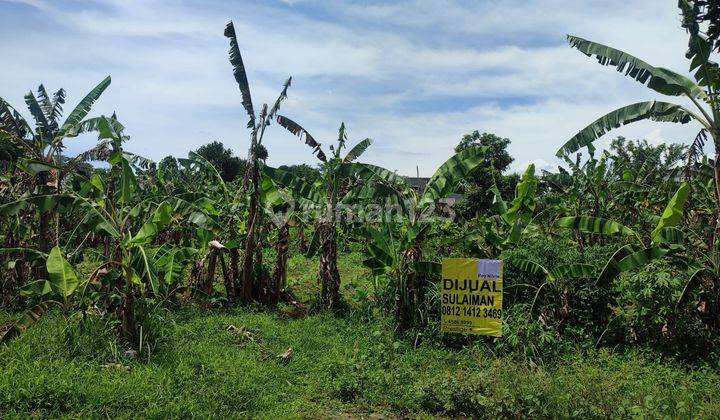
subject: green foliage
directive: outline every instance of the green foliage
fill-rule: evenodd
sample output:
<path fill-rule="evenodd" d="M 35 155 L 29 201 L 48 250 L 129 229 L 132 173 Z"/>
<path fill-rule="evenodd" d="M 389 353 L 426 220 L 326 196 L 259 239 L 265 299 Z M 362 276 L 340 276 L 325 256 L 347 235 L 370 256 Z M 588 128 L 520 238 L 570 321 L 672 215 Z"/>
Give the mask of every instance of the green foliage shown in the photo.
<path fill-rule="evenodd" d="M 246 166 L 245 160 L 233 155 L 233 151 L 229 148 L 225 148 L 222 142 L 213 141 L 198 148 L 195 152 L 204 158 L 214 167 L 218 170 L 222 178 L 226 182 L 230 182 L 235 180 L 244 175 Z"/>
<path fill-rule="evenodd" d="M 312 184 L 320 178 L 320 173 L 318 169 L 314 168 L 309 165 L 305 164 L 301 164 L 299 165 L 282 165 L 277 168 L 279 169 L 291 173 L 297 177 L 305 180 L 305 182 Z"/>
<path fill-rule="evenodd" d="M 533 164 L 521 175 L 503 176 L 513 159 L 506 151 L 510 141 L 488 133 L 468 133 L 420 194 L 399 173 L 358 161 L 373 142 L 367 138 L 351 145 L 343 122 L 336 141 L 326 149 L 298 123 L 278 114 L 292 80 L 288 77 L 276 101 L 255 113 L 233 23 L 226 26 L 232 68 L 251 127 L 248 162 L 215 141 L 182 158 L 166 157 L 159 165 L 124 149 L 128 137 L 116 116 L 85 117 L 110 83 L 109 77 L 96 86 L 61 123 L 66 94 L 61 88 L 51 96 L 42 84 L 24 98 L 35 127 L 0 98 L 0 302 L 15 312 L 0 314 L 0 369 L 0 412 L 9 416 L 96 417 L 280 416 L 292 412 L 304 417 L 350 417 L 380 411 L 400 416 L 501 417 L 711 417 L 720 409 L 711 397 L 719 382 L 716 370 L 703 368 L 720 359 L 720 246 L 718 161 L 705 156 L 706 141 L 718 148 L 718 65 L 710 59 L 713 43 L 698 23 L 715 13 L 706 2 L 678 1 L 689 36 L 689 68 L 697 82 L 607 46 L 570 36 L 571 46 L 660 93 L 687 97 L 698 110 L 666 102 L 639 102 L 608 113 L 571 137 L 557 153 L 566 163 L 555 172 L 536 173 Z M 503 336 L 494 338 L 439 333 L 440 259 L 449 256 L 500 258 L 504 261 Z M 681 123 L 697 120 L 703 128 L 689 147 L 617 139 L 596 159 L 593 143 L 611 129 L 643 119 Z M 263 134 L 274 121 L 308 145 L 319 161 L 317 170 L 307 165 L 267 167 Z M 93 131 L 99 132 L 97 146 L 73 158 L 62 155 L 65 139 Z M 383 203 L 394 207 L 376 220 L 352 220 L 343 209 L 354 204 L 362 217 Z M 441 200 L 462 190 L 465 203 L 452 209 Z M 465 216 L 455 220 L 438 220 L 456 211 Z M 108 165 L 94 169 L 86 160 L 102 160 Z M 587 158 L 568 156 L 587 146 Z M 310 247 L 294 233 L 312 236 Z M 333 310 L 332 317 L 315 310 Z"/>
<path fill-rule="evenodd" d="M 567 38 L 570 45 L 589 56 L 595 56 L 601 65 L 611 65 L 616 67 L 619 72 L 623 72 L 637 81 L 662 94 L 673 96 L 687 95 L 696 98 L 706 97 L 705 93 L 688 78 L 665 68 L 655 67 L 625 52 L 597 43 L 569 35 Z"/>
<path fill-rule="evenodd" d="M 233 69 L 233 73 L 242 95 L 242 103 L 249 116 L 248 128 L 255 128 L 255 113 L 252 102 L 252 98 L 250 92 L 245 68 L 239 48 L 233 23 L 230 21 L 227 25 L 224 31 L 224 36 L 230 39 L 229 59 Z"/>
<path fill-rule="evenodd" d="M 702 314 L 695 310 L 690 311 L 680 310 L 675 304 L 683 293 L 686 281 L 686 273 L 666 260 L 657 260 L 637 271 L 621 276 L 614 287 L 618 294 L 618 305 L 613 328 L 615 334 L 622 335 L 631 343 L 649 345 L 660 348 L 682 360 L 691 361 L 709 357 L 717 351 L 719 339 L 710 326 L 701 321 Z"/>
<path fill-rule="evenodd" d="M 678 190 L 669 201 L 659 220 L 657 225 L 651 233 L 651 236 L 654 242 L 658 242 L 662 231 L 666 229 L 675 227 L 680 221 L 683 215 L 683 208 L 690 194 L 690 185 L 687 183 L 683 183 Z"/>
<path fill-rule="evenodd" d="M 0 410 L 9 417 L 33 414 L 51 417 L 74 416 L 144 417 L 165 416 L 330 417 L 352 415 L 457 416 L 479 417 L 566 416 L 612 417 L 616 416 L 683 417 L 688 416 L 711 417 L 720 409 L 714 397 L 720 378 L 712 369 L 702 368 L 690 373 L 683 367 L 638 354 L 622 355 L 608 351 L 592 352 L 586 356 L 570 356 L 555 363 L 540 366 L 510 357 L 497 357 L 483 344 L 458 351 L 426 344 L 414 349 L 410 343 L 397 341 L 379 318 L 372 324 L 320 314 L 292 321 L 252 310 L 201 313 L 191 308 L 162 315 L 164 339 L 173 344 L 129 359 L 118 347 L 109 325 L 91 315 L 81 326 L 57 316 L 48 317 L 35 329 L 5 348 L 0 348 Z M 284 364 L 277 356 L 292 347 L 292 357 Z M 241 331 L 227 331 L 230 324 Z"/>
<path fill-rule="evenodd" d="M 490 189 L 493 185 L 497 185 L 504 196 L 512 195 L 519 178 L 518 174 L 502 175 L 514 160 L 509 154 L 507 150 L 511 140 L 489 133 L 480 134 L 477 130 L 471 133 L 464 135 L 455 149 L 456 153 L 471 147 L 479 146 L 486 148 L 486 158 L 466 179 L 462 184 L 461 192 L 464 198 L 457 204 L 457 211 L 464 219 L 469 219 L 479 214 L 484 215 L 489 214 L 492 207 L 494 196 Z"/>
<path fill-rule="evenodd" d="M 586 216 L 569 216 L 557 220 L 556 225 L 563 228 L 576 229 L 582 232 L 605 235 L 612 235 L 616 234 L 629 235 L 636 235 L 636 233 L 630 229 L 616 222 L 602 218 Z"/>
<path fill-rule="evenodd" d="M 78 286 L 79 282 L 78 278 L 71 266 L 63 256 L 59 247 L 54 247 L 49 253 L 46 264 L 49 277 L 49 281 L 53 289 L 64 298 L 66 298 L 72 294 Z"/>
<path fill-rule="evenodd" d="M 594 150 L 593 142 L 612 129 L 620 126 L 647 119 L 663 122 L 686 123 L 690 122 L 694 115 L 682 106 L 670 103 L 657 101 L 640 102 L 619 108 L 604 115 L 580 131 L 563 145 L 555 154 L 559 157 L 566 156 L 587 146 L 590 152 Z"/>
<path fill-rule="evenodd" d="M 464 179 L 478 167 L 486 158 L 487 147 L 469 147 L 457 153 L 441 165 L 435 172 L 428 182 L 424 192 L 419 202 L 419 205 L 427 205 L 441 199 L 445 198 L 457 190 L 459 184 Z"/>

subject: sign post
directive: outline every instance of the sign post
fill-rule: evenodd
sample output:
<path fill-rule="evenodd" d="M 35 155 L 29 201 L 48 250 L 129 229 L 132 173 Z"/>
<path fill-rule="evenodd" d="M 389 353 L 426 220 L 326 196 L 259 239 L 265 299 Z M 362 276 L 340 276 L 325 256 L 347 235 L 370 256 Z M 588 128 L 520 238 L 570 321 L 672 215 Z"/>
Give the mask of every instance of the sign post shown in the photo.
<path fill-rule="evenodd" d="M 502 289 L 503 283 L 502 260 L 485 260 L 469 258 L 444 258 L 442 262 L 441 315 L 441 332 L 467 333 L 500 337 L 502 333 Z"/>

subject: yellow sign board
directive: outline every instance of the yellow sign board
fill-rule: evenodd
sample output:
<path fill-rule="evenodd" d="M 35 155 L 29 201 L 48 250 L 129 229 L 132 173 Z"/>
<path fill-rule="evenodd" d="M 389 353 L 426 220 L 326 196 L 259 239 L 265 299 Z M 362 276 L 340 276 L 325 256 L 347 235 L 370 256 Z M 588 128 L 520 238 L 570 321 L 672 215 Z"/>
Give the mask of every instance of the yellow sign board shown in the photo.
<path fill-rule="evenodd" d="M 502 313 L 502 287 L 503 283 L 502 260 L 485 260 L 469 258 L 444 258 L 442 262 L 441 309 L 441 332 L 468 333 L 500 337 L 502 333 L 501 317 Z"/>

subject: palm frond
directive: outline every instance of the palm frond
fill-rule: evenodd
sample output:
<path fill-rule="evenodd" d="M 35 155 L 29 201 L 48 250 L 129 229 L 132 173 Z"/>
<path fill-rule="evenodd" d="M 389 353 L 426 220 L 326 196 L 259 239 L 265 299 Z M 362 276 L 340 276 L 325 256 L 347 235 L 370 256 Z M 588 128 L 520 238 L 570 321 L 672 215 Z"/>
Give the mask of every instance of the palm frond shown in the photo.
<path fill-rule="evenodd" d="M 248 128 L 255 128 L 255 114 L 252 102 L 246 71 L 239 48 L 233 23 L 231 20 L 227 25 L 224 31 L 224 36 L 230 39 L 229 61 L 233 67 L 233 73 L 242 95 L 242 103 L 249 117 Z"/>
<path fill-rule="evenodd" d="M 66 94 L 65 90 L 61 88 L 53 94 L 53 104 L 49 116 L 49 117 L 56 125 L 62 115 L 63 110 L 62 106 L 65 102 Z"/>
<path fill-rule="evenodd" d="M 699 22 L 701 20 L 699 2 L 695 2 L 691 3 L 687 0 L 679 0 L 678 5 L 681 10 L 683 18 L 682 25 L 690 35 L 686 57 L 691 60 L 689 71 L 695 71 L 694 77 L 700 86 L 712 86 L 714 90 L 720 86 L 720 69 L 717 63 L 710 60 L 710 56 L 713 50 L 713 42 L 701 33 Z M 714 27 L 717 32 L 718 23 L 711 23 L 710 29 Z M 720 9 L 716 4 L 714 7 Z"/>
<path fill-rule="evenodd" d="M 277 115 L 276 120 L 279 124 L 290 132 L 295 135 L 307 145 L 313 148 L 313 153 L 323 162 L 327 162 L 326 154 L 322 151 L 320 143 L 316 141 L 310 133 L 297 123 L 286 117 L 281 115 Z"/>
<path fill-rule="evenodd" d="M 580 131 L 563 145 L 555 154 L 559 157 L 566 156 L 584 147 L 594 151 L 593 142 L 611 130 L 620 126 L 647 119 L 660 122 L 671 122 L 684 124 L 697 117 L 691 112 L 679 105 L 666 102 L 653 101 L 635 103 L 615 110 L 601 117 Z"/>
<path fill-rule="evenodd" d="M 372 144 L 372 139 L 366 138 L 357 144 L 348 152 L 342 162 L 348 163 L 353 161 L 360 157 L 368 147 Z"/>
<path fill-rule="evenodd" d="M 338 134 L 338 146 L 336 151 L 335 149 L 335 158 L 339 158 L 341 150 L 345 147 L 345 144 L 347 140 L 346 128 L 344 122 L 341 122 L 341 126 L 339 127 Z"/>
<path fill-rule="evenodd" d="M 485 159 L 486 147 L 471 147 L 456 154 L 441 165 L 428 182 L 419 205 L 427 205 L 441 199 L 445 198 L 456 190 L 461 180 L 463 179 Z"/>
<path fill-rule="evenodd" d="M 708 131 L 704 128 L 699 131 L 686 154 L 686 164 L 684 170 L 684 177 L 686 181 L 691 179 L 693 170 L 697 164 L 699 158 L 704 155 L 704 147 L 708 137 Z"/>
<path fill-rule="evenodd" d="M 619 71 L 641 83 L 660 93 L 671 96 L 679 96 L 684 94 L 696 98 L 703 98 L 707 97 L 706 93 L 690 79 L 686 77 L 667 69 L 653 66 L 640 59 L 620 50 L 601 44 L 570 35 L 566 37 L 571 47 L 575 48 L 589 56 L 594 56 L 600 64 L 614 66 Z"/>
<path fill-rule="evenodd" d="M 34 94 L 30 90 L 24 97 L 25 101 L 27 105 L 28 109 L 35 120 L 38 130 L 44 137 L 46 134 L 50 126 L 42 110 L 42 108 L 38 102 Z"/>
<path fill-rule="evenodd" d="M 292 78 L 293 77 L 289 77 L 284 84 L 283 88 L 279 96 L 270 110 L 268 114 L 268 119 L 267 117 L 268 124 L 271 119 L 276 115 L 280 108 L 281 103 L 287 98 L 287 91 L 291 84 Z"/>
<path fill-rule="evenodd" d="M 655 228 L 651 234 L 652 240 L 656 243 L 660 241 L 660 235 L 664 228 L 674 227 L 679 223 L 682 218 L 685 204 L 691 192 L 690 184 L 684 182 L 669 201 Z"/>
<path fill-rule="evenodd" d="M 570 216 L 556 220 L 556 226 L 563 228 L 578 230 L 582 232 L 603 235 L 613 235 L 617 234 L 626 235 L 636 235 L 636 233 L 631 229 L 617 222 L 599 217 L 585 216 Z"/>
<path fill-rule="evenodd" d="M 108 139 L 103 139 L 98 142 L 95 146 L 77 155 L 73 160 L 75 162 L 104 161 L 107 161 L 113 153 L 112 140 Z"/>
<path fill-rule="evenodd" d="M 58 121 L 62 114 L 63 109 L 62 106 L 65 102 L 66 93 L 62 88 L 53 94 L 52 100 L 49 96 L 43 84 L 38 87 L 38 99 L 42 110 L 50 126 L 50 130 L 53 131 L 58 128 Z"/>
<path fill-rule="evenodd" d="M 59 303 L 54 301 L 43 301 L 28 310 L 17 320 L 10 327 L 0 338 L 0 343 L 6 343 L 22 334 L 40 318 L 44 314 L 50 310 L 54 306 L 59 305 Z"/>
<path fill-rule="evenodd" d="M 87 116 L 92 106 L 99 98 L 106 89 L 111 84 L 111 77 L 108 76 L 91 90 L 78 104 L 69 115 L 61 127 L 61 136 L 68 132 L 75 131 L 75 127 Z"/>
<path fill-rule="evenodd" d="M 0 129 L 1 129 L 16 136 L 21 139 L 25 137 L 27 133 L 31 132 L 32 130 L 26 120 L 11 106 L 7 103 L 4 99 L 0 98 Z"/>
<path fill-rule="evenodd" d="M 38 92 L 37 98 L 41 109 L 49 125 L 51 126 L 55 125 L 52 120 L 52 112 L 53 104 L 43 84 L 40 84 L 37 90 Z"/>
<path fill-rule="evenodd" d="M 101 120 L 104 119 L 110 124 L 115 132 L 121 135 L 125 128 L 117 119 L 116 115 L 114 113 L 110 118 L 104 117 L 95 117 L 84 120 L 70 129 L 70 130 L 66 132 L 66 136 L 71 137 L 76 136 L 80 134 L 99 131 L 99 125 Z"/>
<path fill-rule="evenodd" d="M 391 171 L 375 165 L 364 163 L 356 163 L 343 163 L 339 168 L 342 175 L 346 177 L 360 176 L 369 178 L 371 177 L 402 188 L 409 188 L 406 178 Z"/>

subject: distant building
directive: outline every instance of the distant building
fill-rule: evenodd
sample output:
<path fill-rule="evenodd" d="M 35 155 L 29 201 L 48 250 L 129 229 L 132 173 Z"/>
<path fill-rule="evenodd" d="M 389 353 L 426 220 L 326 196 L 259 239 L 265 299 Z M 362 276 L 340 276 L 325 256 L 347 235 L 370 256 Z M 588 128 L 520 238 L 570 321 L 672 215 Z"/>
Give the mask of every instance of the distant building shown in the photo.
<path fill-rule="evenodd" d="M 425 189 L 430 178 L 424 177 L 407 177 L 407 180 L 411 187 L 419 194 L 420 194 L 424 193 Z"/>
<path fill-rule="evenodd" d="M 423 194 L 426 188 L 430 178 L 424 177 L 406 177 L 407 180 L 411 187 L 419 194 Z M 461 194 L 452 193 L 447 197 L 439 201 L 451 207 L 457 202 L 461 200 L 464 196 Z"/>

